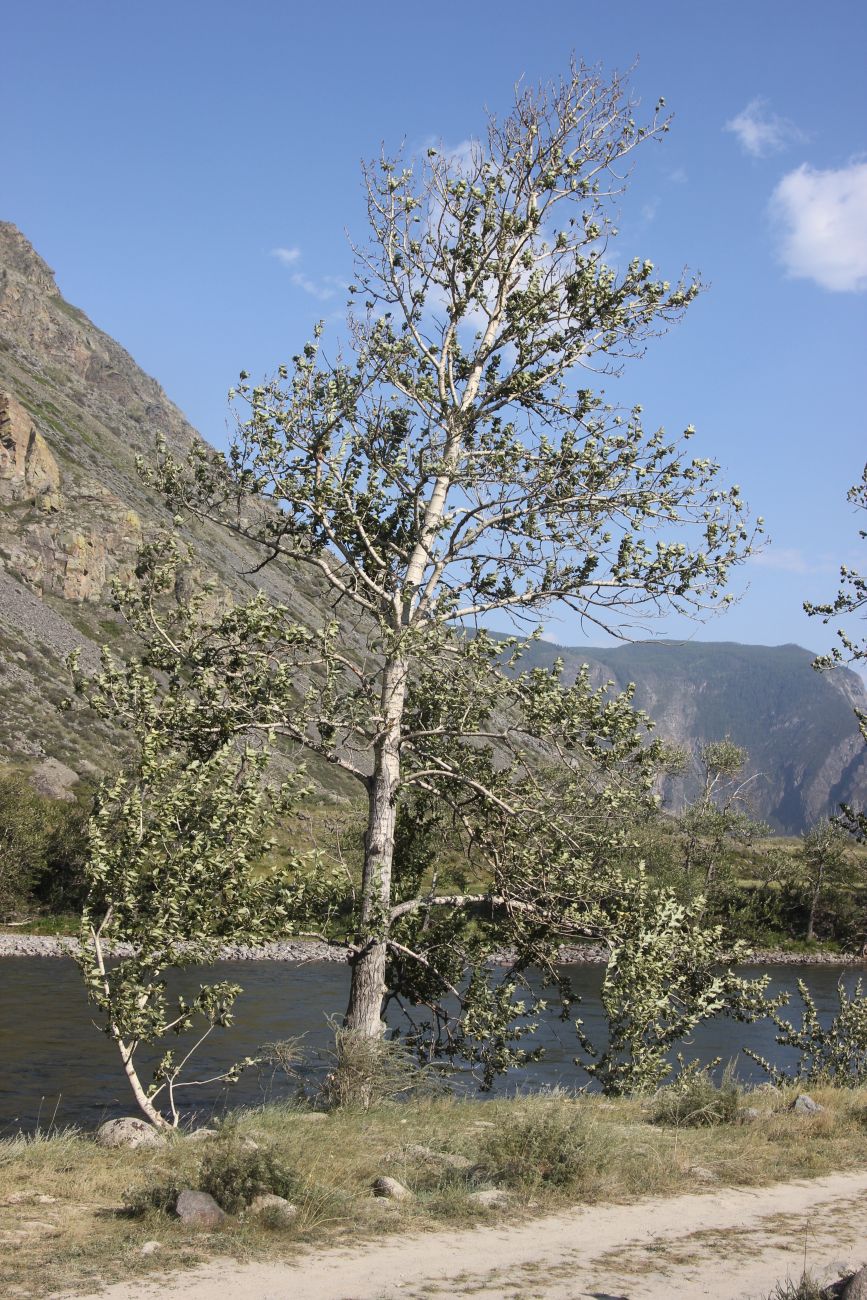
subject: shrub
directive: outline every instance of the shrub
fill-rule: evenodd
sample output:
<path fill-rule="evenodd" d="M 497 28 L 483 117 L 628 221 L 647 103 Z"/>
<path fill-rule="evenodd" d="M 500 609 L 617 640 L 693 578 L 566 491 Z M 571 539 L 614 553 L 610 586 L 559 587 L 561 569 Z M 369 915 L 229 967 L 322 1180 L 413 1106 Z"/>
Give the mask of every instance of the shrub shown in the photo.
<path fill-rule="evenodd" d="M 322 1098 L 329 1108 L 358 1107 L 365 1109 L 380 1102 L 435 1095 L 448 1089 L 446 1082 L 437 1071 L 420 1063 L 414 1054 L 399 1043 L 377 1038 L 373 1039 L 361 1033 L 340 1028 L 335 1032 L 335 1065 L 326 1077 L 322 1089 Z"/>
<path fill-rule="evenodd" d="M 279 1156 L 274 1150 L 269 1148 L 249 1149 L 231 1141 L 219 1143 L 203 1160 L 198 1179 L 198 1189 L 209 1193 L 227 1213 L 237 1213 L 247 1207 L 257 1195 L 272 1193 L 290 1199 L 298 1192 L 300 1184 L 297 1175 Z"/>
<path fill-rule="evenodd" d="M 841 978 L 837 990 L 839 1010 L 827 1026 L 820 1020 L 814 999 L 803 981 L 798 981 L 798 993 L 801 1004 L 801 1026 L 785 1018 L 777 1008 L 769 1016 L 778 1031 L 774 1039 L 779 1046 L 794 1049 L 798 1054 L 794 1068 L 789 1071 L 780 1069 L 748 1048 L 742 1049 L 764 1069 L 775 1084 L 793 1083 L 850 1087 L 867 1084 L 867 995 L 859 978 L 852 993 L 848 995 Z"/>
<path fill-rule="evenodd" d="M 561 1190 L 575 1188 L 599 1163 L 604 1156 L 605 1140 L 591 1117 L 580 1113 L 569 1103 L 540 1102 L 528 1109 L 503 1118 L 497 1129 L 491 1131 L 481 1150 L 482 1161 L 493 1168 L 501 1179 L 510 1185 L 546 1183 Z"/>
<path fill-rule="evenodd" d="M 178 1180 L 169 1178 L 165 1181 L 159 1181 L 128 1189 L 124 1194 L 125 1208 L 124 1213 L 133 1218 L 141 1217 L 150 1211 L 167 1214 L 173 1211 L 184 1184 Z"/>
<path fill-rule="evenodd" d="M 679 1077 L 671 1084 L 659 1089 L 651 1101 L 650 1120 L 655 1124 L 683 1127 L 710 1127 L 733 1122 L 737 1117 L 742 1092 L 731 1070 L 727 1068 L 719 1086 L 715 1083 L 708 1070 L 692 1065 L 683 1069 Z"/>

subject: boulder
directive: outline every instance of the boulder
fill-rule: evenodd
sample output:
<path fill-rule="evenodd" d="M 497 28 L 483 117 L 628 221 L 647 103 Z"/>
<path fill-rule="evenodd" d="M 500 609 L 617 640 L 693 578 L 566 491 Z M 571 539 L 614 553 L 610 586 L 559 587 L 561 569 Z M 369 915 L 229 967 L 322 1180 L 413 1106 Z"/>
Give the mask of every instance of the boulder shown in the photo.
<path fill-rule="evenodd" d="M 141 1147 L 160 1147 L 166 1145 L 166 1136 L 146 1121 L 135 1117 L 127 1117 L 105 1122 L 96 1132 L 95 1139 L 98 1145 L 108 1148 L 124 1148 L 135 1149 Z"/>
<path fill-rule="evenodd" d="M 841 1292 L 841 1300 L 867 1300 L 867 1265 L 851 1276 L 845 1283 Z"/>
<path fill-rule="evenodd" d="M 212 1128 L 203 1127 L 186 1132 L 183 1136 L 186 1141 L 202 1141 L 219 1137 L 219 1130 Z"/>
<path fill-rule="evenodd" d="M 791 1105 L 789 1109 L 793 1113 L 799 1115 L 813 1115 L 823 1111 L 824 1107 L 817 1103 L 808 1094 L 800 1094 Z"/>
<path fill-rule="evenodd" d="M 291 1203 L 285 1198 L 273 1193 L 268 1193 L 255 1196 L 250 1205 L 250 1212 L 253 1216 L 263 1218 L 272 1225 L 281 1226 L 289 1226 L 297 1217 L 299 1212 L 297 1207 Z"/>
<path fill-rule="evenodd" d="M 406 1147 L 406 1155 L 412 1159 L 425 1161 L 429 1163 L 437 1164 L 456 1171 L 466 1171 L 472 1168 L 472 1162 L 466 1157 L 459 1154 L 435 1150 L 420 1144 L 412 1144 Z"/>
<path fill-rule="evenodd" d="M 186 1226 L 210 1228 L 218 1227 L 227 1221 L 228 1216 L 209 1193 L 188 1189 L 180 1192 L 174 1211 Z"/>
<path fill-rule="evenodd" d="M 373 1181 L 372 1188 L 374 1196 L 394 1200 L 404 1200 L 413 1198 L 413 1192 L 397 1180 L 387 1176 L 380 1176 Z"/>
<path fill-rule="evenodd" d="M 505 1190 L 497 1188 L 488 1188 L 471 1193 L 467 1199 L 472 1203 L 487 1209 L 495 1209 L 508 1207 L 509 1197 Z"/>
<path fill-rule="evenodd" d="M 46 758 L 36 766 L 31 775 L 31 783 L 38 793 L 48 798 L 73 802 L 75 797 L 70 788 L 79 782 L 78 773 L 55 758 Z"/>

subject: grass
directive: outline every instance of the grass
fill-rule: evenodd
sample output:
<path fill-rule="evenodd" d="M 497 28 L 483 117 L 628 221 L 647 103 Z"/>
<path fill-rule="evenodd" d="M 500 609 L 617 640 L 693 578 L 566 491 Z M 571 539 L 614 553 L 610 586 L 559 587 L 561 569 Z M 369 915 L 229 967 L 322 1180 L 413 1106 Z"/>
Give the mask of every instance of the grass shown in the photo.
<path fill-rule="evenodd" d="M 778 1283 L 772 1292 L 768 1295 L 767 1300 L 828 1300 L 829 1291 L 822 1286 L 809 1274 L 805 1272 L 800 1279 L 795 1280 L 788 1278 L 784 1281 Z"/>
<path fill-rule="evenodd" d="M 71 913 L 43 913 L 33 916 L 15 926 L 0 922 L 0 934 L 8 933 L 21 936 L 38 935 L 57 937 L 78 935 L 81 924 L 80 914 Z"/>
<path fill-rule="evenodd" d="M 702 1189 L 709 1171 L 718 1186 L 752 1186 L 864 1166 L 867 1161 L 867 1090 L 816 1089 L 812 1095 L 826 1108 L 814 1117 L 797 1119 L 786 1111 L 794 1093 L 761 1089 L 747 1098 L 760 1112 L 757 1120 L 693 1127 L 655 1122 L 654 1099 L 607 1101 L 598 1097 L 557 1094 L 483 1102 L 440 1097 L 322 1113 L 285 1105 L 235 1112 L 219 1137 L 202 1143 L 178 1138 L 162 1150 L 111 1151 L 98 1148 L 88 1135 L 71 1130 L 0 1140 L 0 1294 L 37 1296 L 174 1267 L 217 1255 L 241 1258 L 287 1257 L 304 1242 L 340 1244 L 358 1238 L 549 1213 L 573 1203 L 617 1201 Z M 236 1208 L 274 1176 L 300 1210 L 292 1225 L 279 1228 L 238 1214 L 217 1234 L 195 1233 L 159 1208 L 162 1190 L 208 1184 Z M 386 1173 L 414 1191 L 412 1200 L 384 1204 L 371 1197 L 371 1181 Z M 501 1187 L 509 1194 L 506 1209 L 487 1209 L 472 1198 L 474 1190 Z M 163 1244 L 154 1256 L 141 1256 L 141 1245 L 154 1238 Z M 257 1159 L 237 1158 L 256 1142 Z"/>

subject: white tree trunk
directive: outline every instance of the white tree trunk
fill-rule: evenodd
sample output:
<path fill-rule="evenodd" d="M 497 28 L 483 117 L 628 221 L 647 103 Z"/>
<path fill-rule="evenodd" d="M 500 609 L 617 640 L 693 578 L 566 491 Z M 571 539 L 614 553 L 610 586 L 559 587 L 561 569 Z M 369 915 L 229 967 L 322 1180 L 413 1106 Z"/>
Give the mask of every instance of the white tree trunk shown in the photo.
<path fill-rule="evenodd" d="M 396 817 L 396 800 L 400 777 L 400 737 L 406 690 L 406 665 L 395 659 L 384 668 L 382 698 L 384 725 L 375 749 L 374 768 L 369 787 L 369 813 L 362 884 L 361 921 L 359 940 L 362 946 L 353 964 L 349 1002 L 344 1022 L 346 1028 L 368 1037 L 378 1037 L 383 1033 L 382 1008 L 384 995 L 388 929 L 391 904 L 391 885 Z"/>

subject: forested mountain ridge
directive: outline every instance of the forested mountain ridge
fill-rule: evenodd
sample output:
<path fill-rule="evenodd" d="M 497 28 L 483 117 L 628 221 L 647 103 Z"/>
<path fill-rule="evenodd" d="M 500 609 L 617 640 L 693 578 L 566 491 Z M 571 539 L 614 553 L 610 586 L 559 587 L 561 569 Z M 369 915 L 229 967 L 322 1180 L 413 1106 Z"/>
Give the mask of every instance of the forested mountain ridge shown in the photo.
<path fill-rule="evenodd" d="M 200 436 L 125 350 L 62 297 L 49 268 L 15 226 L 0 222 L 0 763 L 37 765 L 46 758 L 59 759 L 78 775 L 94 777 L 116 756 L 116 739 L 91 715 L 59 712 L 57 704 L 70 690 L 63 658 L 78 645 L 93 663 L 100 643 L 123 644 L 123 634 L 106 600 L 111 576 L 130 567 L 144 535 L 170 521 L 162 502 L 136 475 L 135 456 L 152 454 L 157 433 L 181 456 Z M 568 681 L 586 661 L 594 681 L 637 682 L 637 704 L 656 719 L 660 732 L 693 748 L 728 733 L 750 753 L 756 813 L 778 829 L 795 832 L 843 800 L 861 804 L 867 797 L 867 760 L 851 709 L 856 702 L 867 708 L 867 694 L 859 677 L 845 669 L 821 676 L 811 671 L 811 653 L 796 646 L 768 647 L 706 642 L 628 644 L 601 649 L 563 648 L 537 641 L 524 663 L 548 664 L 562 656 Z M 194 522 L 185 531 L 202 574 L 213 574 L 239 597 L 255 588 L 249 573 L 262 557 L 249 545 L 214 527 Z M 266 568 L 254 580 L 305 622 L 318 623 L 326 612 L 324 589 L 309 574 Z M 334 768 L 312 766 L 320 788 L 333 793 L 349 792 Z M 361 633 L 344 628 L 344 649 L 363 653 Z M 681 781 L 667 792 L 675 807 L 690 794 Z"/>
<path fill-rule="evenodd" d="M 812 669 L 813 653 L 797 645 L 767 646 L 729 642 L 675 641 L 634 642 L 606 647 L 562 647 L 540 640 L 529 648 L 524 664 L 546 666 L 562 658 L 565 680 L 571 681 L 585 662 L 595 685 L 611 680 L 621 689 L 631 682 L 636 684 L 635 703 L 655 720 L 658 734 L 685 745 L 695 753 L 702 744 L 728 736 L 749 751 L 750 796 L 755 814 L 777 830 L 795 834 L 822 816 L 832 813 L 840 801 L 862 806 L 867 800 L 867 754 L 852 710 L 867 707 L 867 691 L 859 674 L 843 667 L 821 674 Z M 677 811 L 695 792 L 694 782 L 678 779 L 667 782 L 666 804 Z"/>

